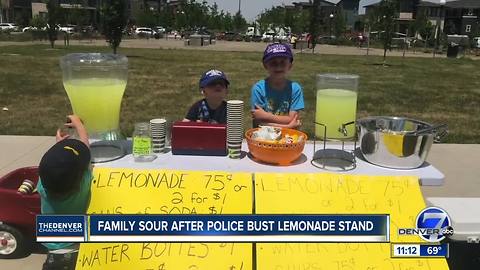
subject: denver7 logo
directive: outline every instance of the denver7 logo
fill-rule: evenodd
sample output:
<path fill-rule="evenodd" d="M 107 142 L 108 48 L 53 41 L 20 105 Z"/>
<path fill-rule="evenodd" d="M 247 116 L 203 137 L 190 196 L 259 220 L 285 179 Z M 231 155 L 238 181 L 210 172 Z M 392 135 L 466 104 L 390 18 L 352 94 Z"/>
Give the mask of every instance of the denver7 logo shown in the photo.
<path fill-rule="evenodd" d="M 425 232 L 418 234 L 422 239 L 429 242 L 438 242 L 444 239 L 448 235 L 453 235 L 453 230 L 451 227 L 451 222 L 450 218 L 446 212 L 442 209 L 437 207 L 428 207 L 420 212 L 417 217 L 416 224 L 417 230 Z"/>

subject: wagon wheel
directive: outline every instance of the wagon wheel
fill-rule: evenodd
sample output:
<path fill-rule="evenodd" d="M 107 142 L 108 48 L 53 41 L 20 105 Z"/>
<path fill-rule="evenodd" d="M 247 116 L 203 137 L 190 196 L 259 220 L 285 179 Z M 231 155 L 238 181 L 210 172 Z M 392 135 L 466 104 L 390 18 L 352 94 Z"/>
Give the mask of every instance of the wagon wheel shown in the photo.
<path fill-rule="evenodd" d="M 28 238 L 15 228 L 5 224 L 0 224 L 0 259 L 11 258 L 17 258 L 25 256 L 30 250 L 31 243 L 29 243 Z"/>

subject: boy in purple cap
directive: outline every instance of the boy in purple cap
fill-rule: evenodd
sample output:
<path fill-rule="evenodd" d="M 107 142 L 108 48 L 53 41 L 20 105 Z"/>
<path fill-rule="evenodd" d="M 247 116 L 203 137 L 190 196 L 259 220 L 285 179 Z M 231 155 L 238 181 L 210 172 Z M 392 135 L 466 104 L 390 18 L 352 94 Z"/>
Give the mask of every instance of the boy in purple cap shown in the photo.
<path fill-rule="evenodd" d="M 192 105 L 183 121 L 188 122 L 192 121 L 213 123 L 226 124 L 226 103 L 225 99 L 227 94 L 229 84 L 230 84 L 224 72 L 218 70 L 212 69 L 203 74 L 199 82 L 199 86 L 202 94 L 205 95 L 203 99 L 198 101 Z"/>
<path fill-rule="evenodd" d="M 298 128 L 301 124 L 298 112 L 304 109 L 304 101 L 302 87 L 296 82 L 288 80 L 287 76 L 292 67 L 293 59 L 293 55 L 288 45 L 275 43 L 268 45 L 264 52 L 263 61 L 264 68 L 268 71 L 269 75 L 266 79 L 258 81 L 251 89 L 251 100 L 253 123 L 254 127 L 261 125 L 267 125 L 290 128 Z"/>

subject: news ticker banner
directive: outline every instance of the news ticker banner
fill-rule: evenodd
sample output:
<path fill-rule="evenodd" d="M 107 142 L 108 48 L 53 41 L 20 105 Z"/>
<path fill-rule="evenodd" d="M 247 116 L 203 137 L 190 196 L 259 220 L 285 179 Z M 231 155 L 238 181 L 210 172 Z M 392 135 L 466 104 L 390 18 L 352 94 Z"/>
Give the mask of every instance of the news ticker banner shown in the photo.
<path fill-rule="evenodd" d="M 37 216 L 37 241 L 42 242 L 187 242 L 332 242 L 389 242 L 390 228 L 389 215 L 93 215 L 89 216 Z"/>
<path fill-rule="evenodd" d="M 445 258 L 449 258 L 449 247 L 448 243 L 440 244 L 434 244 L 414 243 L 410 244 L 404 243 L 391 243 L 391 258 L 415 258 L 422 257 Z"/>

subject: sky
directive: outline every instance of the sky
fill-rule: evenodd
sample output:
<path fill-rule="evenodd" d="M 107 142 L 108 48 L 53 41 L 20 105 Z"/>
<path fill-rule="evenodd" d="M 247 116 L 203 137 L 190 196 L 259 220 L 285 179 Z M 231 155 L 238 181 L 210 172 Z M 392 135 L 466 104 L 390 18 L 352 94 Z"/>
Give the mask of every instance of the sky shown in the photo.
<path fill-rule="evenodd" d="M 309 1 L 307 0 L 241 0 L 241 11 L 244 17 L 250 22 L 254 21 L 257 15 L 267 8 L 271 8 L 272 6 L 283 5 L 281 4 L 289 5 L 293 2 Z M 232 13 L 236 13 L 238 10 L 239 0 L 206 0 L 210 4 L 216 2 L 220 9 Z M 360 0 L 360 6 L 380 1 L 378 0 Z"/>

